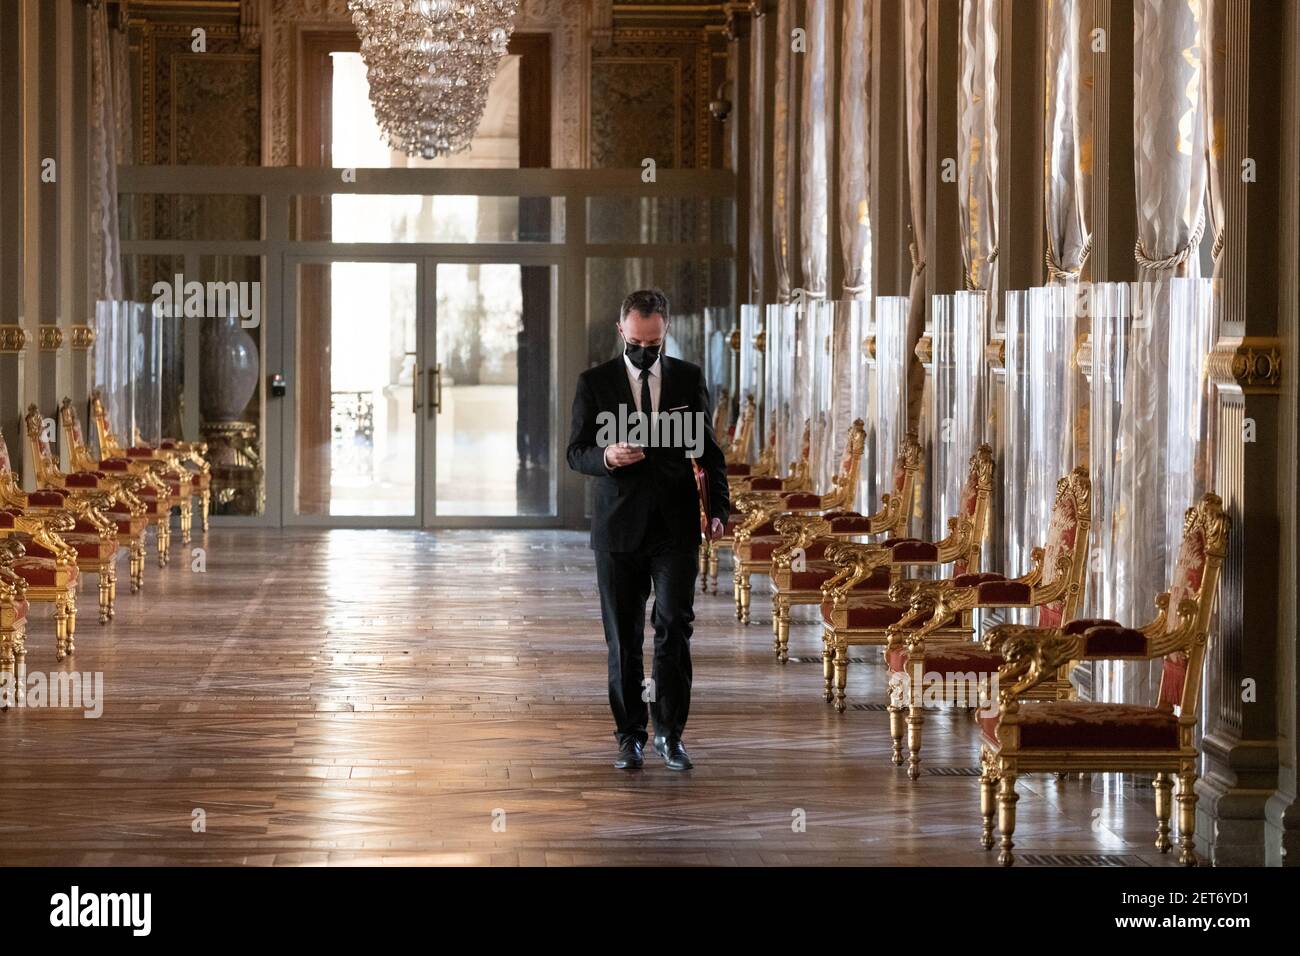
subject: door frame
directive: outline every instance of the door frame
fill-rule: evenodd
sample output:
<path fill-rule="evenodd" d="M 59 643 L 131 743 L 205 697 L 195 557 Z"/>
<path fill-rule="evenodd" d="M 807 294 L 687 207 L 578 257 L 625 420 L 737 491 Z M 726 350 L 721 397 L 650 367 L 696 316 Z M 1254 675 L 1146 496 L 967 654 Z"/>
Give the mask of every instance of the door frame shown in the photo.
<path fill-rule="evenodd" d="M 495 529 L 499 528 L 561 527 L 565 521 L 564 483 L 561 478 L 563 424 L 557 388 L 550 389 L 550 468 L 554 483 L 554 511 L 551 515 L 519 516 L 437 515 L 436 503 L 436 453 L 438 418 L 428 414 L 431 372 L 441 361 L 437 351 L 437 269 L 440 264 L 549 266 L 553 283 L 550 346 L 551 382 L 560 382 L 567 371 L 561 367 L 563 324 L 560 320 L 566 301 L 564 255 L 553 250 L 512 248 L 503 255 L 499 247 L 491 252 L 466 251 L 464 245 L 451 254 L 386 245 L 384 251 L 346 252 L 286 251 L 279 259 L 280 280 L 278 366 L 288 381 L 286 396 L 268 399 L 275 411 L 268 415 L 278 423 L 277 455 L 267 462 L 266 482 L 278 492 L 267 496 L 267 517 L 273 526 L 292 527 L 428 529 L 465 527 Z M 402 263 L 416 266 L 416 362 L 420 371 L 415 433 L 415 504 L 414 515 L 303 515 L 296 513 L 294 487 L 297 475 L 298 400 L 300 396 L 296 373 L 301 265 L 345 262 Z"/>

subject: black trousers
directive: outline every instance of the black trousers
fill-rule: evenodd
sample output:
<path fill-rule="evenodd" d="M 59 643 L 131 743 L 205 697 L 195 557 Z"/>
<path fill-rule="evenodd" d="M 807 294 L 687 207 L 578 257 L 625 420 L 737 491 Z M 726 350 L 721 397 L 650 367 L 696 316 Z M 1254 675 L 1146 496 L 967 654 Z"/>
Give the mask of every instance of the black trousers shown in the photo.
<path fill-rule="evenodd" d="M 654 734 L 680 739 L 689 713 L 692 672 L 689 643 L 693 632 L 693 605 L 698 569 L 698 549 L 682 549 L 653 530 L 638 550 L 629 552 L 595 551 L 595 555 L 605 637 L 607 642 L 609 700 L 620 746 L 629 736 L 646 743 L 648 717 L 653 717 Z M 653 584 L 655 599 L 650 618 L 654 629 L 654 655 L 650 682 L 645 682 L 642 650 L 645 622 L 645 606 Z"/>

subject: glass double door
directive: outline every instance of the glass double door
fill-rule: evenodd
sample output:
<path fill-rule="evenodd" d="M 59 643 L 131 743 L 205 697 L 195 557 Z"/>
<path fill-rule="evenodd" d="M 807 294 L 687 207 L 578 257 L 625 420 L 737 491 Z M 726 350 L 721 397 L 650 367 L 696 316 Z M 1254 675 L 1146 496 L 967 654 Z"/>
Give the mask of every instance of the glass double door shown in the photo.
<path fill-rule="evenodd" d="M 557 268 L 552 264 L 420 259 L 296 258 L 287 263 L 291 341 L 285 344 L 293 365 L 285 383 L 287 466 L 282 497 L 285 523 L 360 526 L 503 525 L 536 523 L 556 514 L 555 408 L 553 398 Z"/>

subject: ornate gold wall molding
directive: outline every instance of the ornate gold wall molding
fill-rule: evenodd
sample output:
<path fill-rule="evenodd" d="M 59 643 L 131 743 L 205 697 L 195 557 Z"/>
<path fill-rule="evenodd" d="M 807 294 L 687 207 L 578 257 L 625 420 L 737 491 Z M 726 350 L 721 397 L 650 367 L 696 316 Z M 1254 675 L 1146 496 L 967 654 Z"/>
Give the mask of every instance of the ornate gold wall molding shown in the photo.
<path fill-rule="evenodd" d="M 38 335 L 38 341 L 40 352 L 55 352 L 63 345 L 64 337 L 62 329 L 56 325 L 40 325 Z"/>
<path fill-rule="evenodd" d="M 263 24 L 263 164 L 275 166 L 301 165 L 298 138 L 302 33 L 314 30 L 353 29 L 346 0 L 281 0 L 272 5 L 269 24 Z M 514 24 L 516 33 L 549 33 L 552 45 L 552 136 L 551 165 L 556 168 L 576 168 L 586 165 L 590 50 L 590 14 L 587 0 L 523 0 Z"/>
<path fill-rule="evenodd" d="M 27 334 L 23 328 L 17 325 L 0 325 L 0 353 L 15 353 L 20 352 L 25 348 L 27 341 Z"/>
<path fill-rule="evenodd" d="M 1282 340 L 1276 337 L 1248 337 L 1223 341 L 1207 356 L 1207 370 L 1212 380 L 1218 385 L 1237 386 L 1245 393 L 1277 393 L 1281 388 Z"/>
<path fill-rule="evenodd" d="M 73 325 L 70 331 L 70 342 L 72 350 L 85 351 L 92 347 L 96 338 L 95 330 L 88 325 Z"/>

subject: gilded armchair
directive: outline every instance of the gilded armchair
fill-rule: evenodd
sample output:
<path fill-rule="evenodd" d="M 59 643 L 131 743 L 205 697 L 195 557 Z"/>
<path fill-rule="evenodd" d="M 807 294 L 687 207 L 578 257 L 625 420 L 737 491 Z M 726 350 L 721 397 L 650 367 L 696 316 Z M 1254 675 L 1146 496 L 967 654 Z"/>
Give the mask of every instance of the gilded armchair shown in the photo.
<path fill-rule="evenodd" d="M 904 570 L 912 568 L 933 570 L 951 565 L 954 575 L 978 572 L 982 542 L 986 531 L 993 478 L 994 461 L 991 447 L 983 443 L 971 458 L 960 498 L 959 514 L 948 519 L 949 535 L 936 542 L 907 538 L 872 544 L 838 543 L 827 548 L 827 558 L 836 566 L 836 573 L 822 587 L 824 697 L 840 714 L 845 711 L 849 646 L 887 646 L 889 626 L 898 622 L 909 610 L 911 592 L 934 582 L 902 577 Z M 957 620 L 945 622 L 939 633 L 970 634 L 969 615 L 964 612 Z M 887 573 L 892 581 L 887 587 L 861 591 L 861 583 L 873 580 L 882 581 Z"/>
<path fill-rule="evenodd" d="M 113 476 L 97 471 L 74 471 L 66 474 L 61 471 L 45 433 L 43 420 L 35 405 L 30 405 L 25 418 L 25 429 L 35 468 L 38 486 L 42 492 L 58 493 L 65 501 L 88 500 L 113 524 L 118 544 L 128 549 L 131 593 L 138 593 L 142 589 L 145 560 L 144 538 L 148 523 L 148 506 L 133 493 L 142 483 L 141 479 L 131 476 Z"/>
<path fill-rule="evenodd" d="M 817 515 L 785 515 L 776 519 L 773 525 L 782 538 L 779 542 L 767 538 L 750 541 L 750 555 L 755 561 L 770 557 L 773 590 L 772 611 L 776 657 L 783 664 L 788 660 L 790 612 L 793 605 L 820 605 L 824 597 L 821 587 L 836 574 L 836 566 L 826 558 L 827 549 L 835 543 L 870 536 L 883 536 L 887 540 L 905 538 L 911 512 L 911 504 L 922 455 L 916 433 L 909 433 L 904 438 L 895 463 L 892 490 L 882 495 L 880 511 L 870 515 L 846 512 Z M 887 572 L 859 583 L 862 590 L 882 590 L 888 587 L 891 575 Z"/>
<path fill-rule="evenodd" d="M 22 672 L 26 651 L 25 639 L 28 604 L 26 597 L 26 583 L 12 568 L 13 561 L 21 555 L 21 544 L 12 538 L 10 542 L 0 542 L 0 709 L 7 707 L 23 692 L 16 684 L 17 675 Z"/>
<path fill-rule="evenodd" d="M 165 567 L 168 561 L 170 546 L 171 508 L 181 506 L 181 495 L 173 492 L 177 485 L 160 476 L 150 462 L 111 457 L 97 460 L 91 455 L 85 443 L 77 413 L 70 400 L 65 397 L 60 407 L 60 423 L 73 468 L 79 472 L 102 476 L 131 492 L 144 506 L 148 523 L 155 527 L 159 567 Z M 183 501 L 188 508 L 188 489 Z"/>
<path fill-rule="evenodd" d="M 22 490 L 11 467 L 6 443 L 0 434 L 0 508 L 9 509 L 29 518 L 52 518 L 65 527 L 70 519 L 72 525 L 59 537 L 75 551 L 76 566 L 81 574 L 92 573 L 97 576 L 99 601 L 99 622 L 105 624 L 115 615 L 116 567 L 118 545 L 115 526 L 105 513 L 110 501 L 107 495 L 96 491 L 74 496 L 65 490 L 40 490 L 28 493 Z M 57 556 L 34 545 L 26 549 L 29 556 L 53 559 Z"/>
<path fill-rule="evenodd" d="M 993 848 L 996 817 L 1002 865 L 1012 866 L 1017 776 L 1026 772 L 1154 773 L 1156 829 L 1155 847 L 1162 853 L 1171 850 L 1170 825 L 1176 775 L 1180 863 L 1195 866 L 1196 733 L 1211 615 L 1231 523 L 1218 496 L 1208 492 L 1185 516 L 1183 537 L 1170 590 L 1156 597 L 1157 616 L 1143 627 L 1130 628 L 1109 620 L 1076 620 L 1059 627 L 999 626 L 988 633 L 983 644 L 1004 660 L 999 673 L 998 712 L 982 718 L 981 786 L 982 846 Z M 1163 665 L 1156 705 L 1116 704 L 1072 700 L 1025 702 L 1039 684 L 1054 680 L 1062 667 L 1074 661 L 1158 661 Z"/>
<path fill-rule="evenodd" d="M 1086 468 L 1080 467 L 1058 480 L 1045 545 L 1032 550 L 1032 569 L 1016 579 L 992 572 L 968 573 L 911 588 L 909 613 L 888 628 L 886 657 L 890 675 L 890 698 L 888 709 L 894 765 L 901 765 L 905 731 L 909 753 L 907 772 L 912 781 L 918 780 L 925 708 L 946 703 L 973 709 L 993 707 L 1001 655 L 969 640 L 973 632 L 964 626 L 976 609 L 1036 609 L 1039 627 L 1056 627 L 1074 620 L 1082 600 L 1087 568 L 1092 489 Z M 1067 699 L 1073 696 L 1068 665 L 1063 665 L 1056 678 L 1035 685 L 1034 698 Z"/>
<path fill-rule="evenodd" d="M 188 544 L 190 533 L 189 497 L 198 497 L 201 531 L 208 532 L 211 495 L 210 466 L 203 456 L 207 449 L 205 442 L 188 442 L 164 437 L 157 446 L 148 446 L 136 436 L 132 446 L 123 448 L 112 428 L 100 389 L 94 389 L 91 398 L 91 411 L 102 457 L 124 458 L 155 463 L 178 487 L 177 492 L 184 488 L 188 493 L 181 495 L 185 503 L 182 513 L 182 541 Z"/>
<path fill-rule="evenodd" d="M 60 661 L 75 651 L 77 556 L 76 550 L 62 540 L 58 532 L 71 530 L 74 522 L 70 515 L 33 517 L 11 508 L 0 508 L 0 545 L 9 549 L 12 555 L 11 568 L 26 584 L 26 597 L 29 602 L 50 603 L 54 608 L 56 647 L 56 659 Z"/>
<path fill-rule="evenodd" d="M 773 550 L 758 545 L 765 543 L 779 545 L 781 541 L 775 526 L 776 519 L 789 515 L 820 516 L 855 515 L 852 509 L 858 489 L 858 475 L 865 442 L 865 428 L 862 419 L 857 419 L 849 427 L 837 473 L 831 478 L 831 487 L 824 493 L 808 490 L 756 492 L 740 496 L 736 506 L 744 517 L 735 528 L 733 540 L 733 567 L 737 619 L 747 625 L 750 621 L 751 576 L 771 574 Z M 809 447 L 804 445 L 804 462 L 809 460 Z"/>
<path fill-rule="evenodd" d="M 722 536 L 712 543 L 708 558 L 708 580 L 712 591 L 716 594 L 719 557 L 722 550 L 731 548 L 734 554 L 736 530 L 745 518 L 738 506 L 738 500 L 744 495 L 758 493 L 773 494 L 806 490 L 809 483 L 811 447 L 811 420 L 806 420 L 800 446 L 800 457 L 790 463 L 789 471 L 785 477 L 773 475 L 776 450 L 776 434 L 773 428 L 770 442 L 754 472 L 738 476 L 729 474 L 728 480 L 731 511 Z M 774 534 L 770 527 L 760 533 Z"/>

